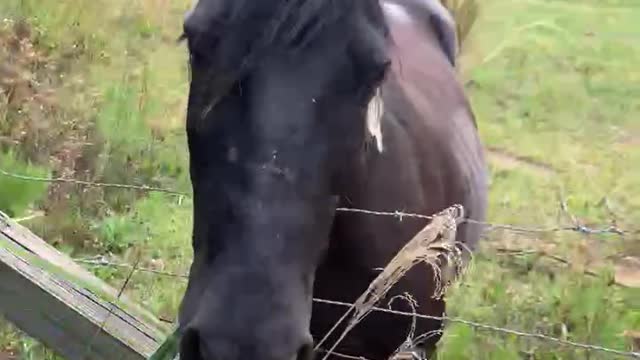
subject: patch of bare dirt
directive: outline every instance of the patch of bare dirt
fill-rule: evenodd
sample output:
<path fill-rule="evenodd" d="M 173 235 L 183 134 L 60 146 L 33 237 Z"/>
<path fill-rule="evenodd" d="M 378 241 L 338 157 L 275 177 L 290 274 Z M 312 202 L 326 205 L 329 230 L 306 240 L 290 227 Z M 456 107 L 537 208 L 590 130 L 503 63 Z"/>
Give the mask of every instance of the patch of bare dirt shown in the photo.
<path fill-rule="evenodd" d="M 489 147 L 487 150 L 489 160 L 501 168 L 510 169 L 521 168 L 543 177 L 550 177 L 556 175 L 557 171 L 551 165 L 526 157 L 510 153 L 506 150 L 493 147 Z"/>
<path fill-rule="evenodd" d="M 17 360 L 18 358 L 18 357 L 14 352 L 10 351 L 4 351 L 0 352 L 0 360 Z"/>
<path fill-rule="evenodd" d="M 615 268 L 615 278 L 616 282 L 628 287 L 640 288 L 640 258 L 627 256 L 616 262 Z"/>
<path fill-rule="evenodd" d="M 632 351 L 636 351 L 640 350 L 640 331 L 639 331 L 628 330 L 624 331 L 622 335 L 628 339 L 629 339 L 632 345 Z"/>

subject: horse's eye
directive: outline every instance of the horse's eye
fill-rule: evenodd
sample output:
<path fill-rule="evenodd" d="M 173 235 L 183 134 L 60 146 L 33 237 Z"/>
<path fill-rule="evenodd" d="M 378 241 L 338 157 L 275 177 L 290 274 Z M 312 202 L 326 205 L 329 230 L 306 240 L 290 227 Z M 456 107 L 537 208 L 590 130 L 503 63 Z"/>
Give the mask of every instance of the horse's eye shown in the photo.
<path fill-rule="evenodd" d="M 213 58 L 218 47 L 219 41 L 216 37 L 211 36 L 206 38 L 199 36 L 193 38 L 189 35 L 187 35 L 187 42 L 189 53 L 190 61 L 192 65 L 200 64 L 204 63 Z"/>
<path fill-rule="evenodd" d="M 380 83 L 384 78 L 386 75 L 391 64 L 391 60 L 386 60 L 374 65 L 370 71 L 370 78 L 372 82 L 376 85 Z"/>

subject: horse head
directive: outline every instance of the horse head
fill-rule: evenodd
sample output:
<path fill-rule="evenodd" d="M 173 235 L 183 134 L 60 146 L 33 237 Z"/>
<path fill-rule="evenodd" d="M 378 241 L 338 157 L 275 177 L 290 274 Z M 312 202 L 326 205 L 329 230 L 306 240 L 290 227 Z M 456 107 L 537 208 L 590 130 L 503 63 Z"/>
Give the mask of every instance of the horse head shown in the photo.
<path fill-rule="evenodd" d="M 194 256 L 179 316 L 181 336 L 180 356 L 182 360 L 306 360 L 312 357 L 313 341 L 309 330 L 316 270 L 327 252 L 338 199 L 345 196 L 345 187 L 353 187 L 354 170 L 366 167 L 365 155 L 372 151 L 379 154 L 385 151 L 381 120 L 383 113 L 380 89 L 390 70 L 392 41 L 385 11 L 378 0 L 198 0 L 184 18 L 184 36 L 189 50 L 190 83 L 186 125 L 190 158 L 190 175 L 194 194 L 192 244 Z M 439 6 L 429 11 L 438 40 L 451 61 L 455 56 L 448 19 Z M 431 3 L 436 0 L 410 0 Z"/>
<path fill-rule="evenodd" d="M 180 355 L 183 360 L 259 359 L 282 360 L 308 359 L 311 355 L 312 343 L 309 327 L 315 269 L 326 250 L 338 195 L 351 167 L 358 166 L 364 145 L 379 133 L 379 118 L 367 123 L 367 114 L 377 114 L 368 107 L 389 66 L 386 50 L 387 32 L 380 5 L 373 1 L 329 0 L 199 0 L 185 17 L 183 38 L 187 40 L 191 75 L 187 114 L 187 131 L 194 202 L 192 243 L 194 254 L 187 288 L 180 311 L 181 343 Z"/>

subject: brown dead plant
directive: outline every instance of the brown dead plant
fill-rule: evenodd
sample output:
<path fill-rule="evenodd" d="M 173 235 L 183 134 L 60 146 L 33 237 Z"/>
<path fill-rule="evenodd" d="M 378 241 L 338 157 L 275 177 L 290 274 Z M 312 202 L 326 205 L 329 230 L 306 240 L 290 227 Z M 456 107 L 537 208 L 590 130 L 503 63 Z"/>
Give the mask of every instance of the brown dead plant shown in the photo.
<path fill-rule="evenodd" d="M 458 36 L 459 47 L 462 49 L 463 45 L 475 23 L 479 14 L 479 4 L 478 0 L 441 0 L 441 3 L 447 8 L 454 18 L 456 23 L 456 29 Z"/>
<path fill-rule="evenodd" d="M 463 206 L 455 205 L 435 215 L 430 223 L 414 236 L 395 256 L 372 282 L 367 289 L 338 321 L 334 326 L 317 345 L 316 350 L 320 347 L 343 321 L 353 312 L 347 326 L 333 346 L 327 351 L 323 359 L 327 358 L 352 329 L 368 315 L 379 301 L 384 298 L 390 289 L 415 265 L 422 263 L 433 268 L 435 286 L 433 297 L 438 298 L 444 295 L 447 286 L 462 273 L 464 261 L 463 256 L 464 245 L 456 242 L 456 234 L 457 226 L 464 217 Z"/>

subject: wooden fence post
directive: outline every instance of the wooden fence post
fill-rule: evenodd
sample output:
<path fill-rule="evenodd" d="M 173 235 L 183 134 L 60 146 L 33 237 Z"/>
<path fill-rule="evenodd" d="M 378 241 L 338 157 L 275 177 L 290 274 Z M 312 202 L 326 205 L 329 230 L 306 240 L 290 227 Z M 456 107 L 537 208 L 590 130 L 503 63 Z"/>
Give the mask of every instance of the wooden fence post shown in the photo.
<path fill-rule="evenodd" d="M 169 329 L 151 314 L 122 297 L 118 300 L 116 290 L 105 283 L 29 231 L 0 212 L 0 311 L 4 317 L 25 332 L 69 360 L 141 360 L 149 357 L 169 333 Z"/>

